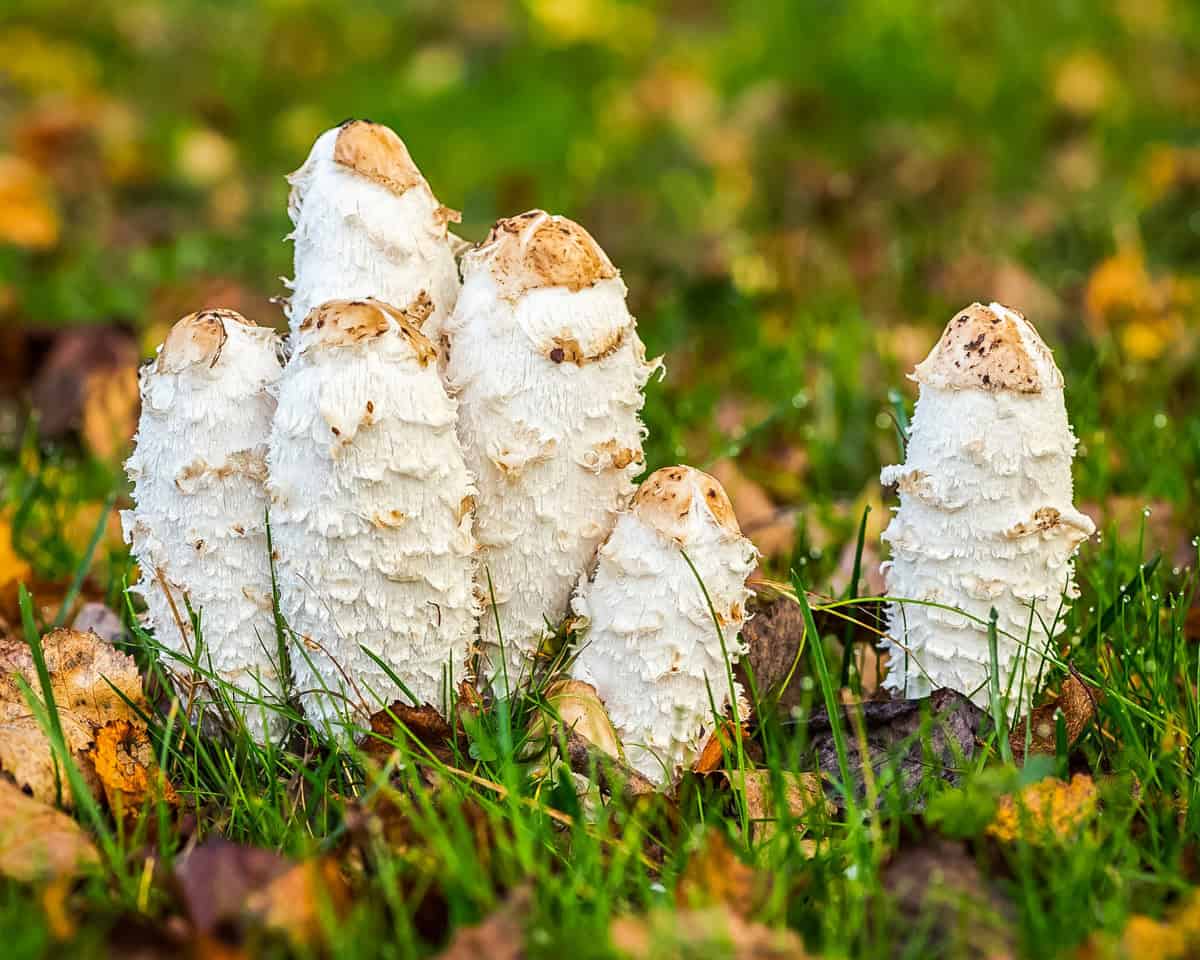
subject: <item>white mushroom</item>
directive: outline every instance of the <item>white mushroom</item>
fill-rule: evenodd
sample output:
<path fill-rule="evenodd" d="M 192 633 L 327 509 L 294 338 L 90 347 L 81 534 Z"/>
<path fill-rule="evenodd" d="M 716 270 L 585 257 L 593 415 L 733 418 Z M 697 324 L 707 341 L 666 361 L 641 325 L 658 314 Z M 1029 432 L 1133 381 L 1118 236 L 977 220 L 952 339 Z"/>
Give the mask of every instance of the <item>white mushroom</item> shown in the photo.
<path fill-rule="evenodd" d="M 941 605 L 892 604 L 889 614 L 889 667 L 884 686 L 907 697 L 921 697 L 942 686 L 967 694 L 981 707 L 989 703 L 990 656 L 987 623 L 992 607 L 998 612 L 998 679 L 1001 693 L 1009 696 L 1009 712 L 1028 705 L 1048 646 L 1063 628 L 1059 601 L 1076 596 L 1071 559 L 1080 543 L 1095 531 L 1092 521 L 1073 507 L 1071 466 L 1076 443 L 1065 410 L 1062 375 L 1036 329 L 1019 313 L 996 303 L 986 306 L 974 303 L 952 318 L 937 345 L 912 375 L 921 387 L 903 465 L 884 468 L 882 483 L 899 485 L 900 506 L 882 538 L 891 545 L 892 561 L 883 565 L 891 596 Z M 974 621 L 943 606 L 967 612 Z"/>
<path fill-rule="evenodd" d="M 351 732 L 342 721 L 361 723 L 378 707 L 405 695 L 371 653 L 379 657 L 418 700 L 446 709 L 449 692 L 465 677 L 478 606 L 474 593 L 475 545 L 471 530 L 474 489 L 456 433 L 456 405 L 441 386 L 433 344 L 419 332 L 431 304 L 423 295 L 402 311 L 377 300 L 331 301 L 313 310 L 299 328 L 295 350 L 284 371 L 270 444 L 269 483 L 282 610 L 298 641 L 292 654 L 296 685 L 309 718 L 341 738 Z"/>
<path fill-rule="evenodd" d="M 281 732 L 282 716 L 268 704 L 277 704 L 281 693 L 280 654 L 274 618 L 265 521 L 268 502 L 265 489 L 267 443 L 275 402 L 271 393 L 280 374 L 277 337 L 272 330 L 252 324 L 231 310 L 206 310 L 183 318 L 173 327 L 155 360 L 140 373 L 142 406 L 135 451 L 126 464 L 133 488 L 134 509 L 122 514 L 125 535 L 139 564 L 141 577 L 136 589 L 147 601 L 147 620 L 159 643 L 236 687 L 232 697 L 256 739 Z M 195 687 L 180 694 L 191 701 L 197 717 L 214 698 L 213 687 L 196 677 L 184 678 Z M 188 605 L 200 616 L 202 648 L 197 650 Z M 171 665 L 182 677 L 187 671 L 178 660 Z"/>
<path fill-rule="evenodd" d="M 328 300 L 373 297 L 402 307 L 424 292 L 433 304 L 421 330 L 437 344 L 441 327 L 453 308 L 460 288 L 454 249 L 459 242 L 447 232 L 447 223 L 459 221 L 458 213 L 441 205 L 411 158 L 403 141 L 387 126 L 357 119 L 325 132 L 316 141 L 305 163 L 288 178 L 292 186 L 287 209 L 294 225 L 294 278 L 286 310 L 293 335 L 312 309 Z"/>
<path fill-rule="evenodd" d="M 714 704 L 721 715 L 729 709 L 731 697 L 730 669 L 744 651 L 739 633 L 746 619 L 747 579 L 756 564 L 758 551 L 741 533 L 727 493 L 713 477 L 688 466 L 676 466 L 658 470 L 642 483 L 630 509 L 621 514 L 612 533 L 601 549 L 594 578 L 579 589 L 572 606 L 587 625 L 585 644 L 573 667 L 574 677 L 595 686 L 623 743 L 630 765 L 651 780 L 662 785 L 694 760 L 714 725 Z M 741 701 L 741 689 L 734 681 L 732 693 Z"/>
<path fill-rule="evenodd" d="M 642 390 L 656 363 L 649 363 L 625 301 L 626 288 L 608 258 L 587 231 L 569 219 L 534 211 L 497 222 L 486 241 L 463 256 L 464 285 L 455 313 L 445 328 L 450 345 L 447 380 L 460 399 L 460 434 L 480 490 L 475 532 L 481 548 L 481 594 L 494 593 L 496 607 L 485 609 L 480 626 L 485 676 L 501 696 L 528 678 L 547 626 L 565 617 L 573 589 L 632 492 L 643 461 Z"/>

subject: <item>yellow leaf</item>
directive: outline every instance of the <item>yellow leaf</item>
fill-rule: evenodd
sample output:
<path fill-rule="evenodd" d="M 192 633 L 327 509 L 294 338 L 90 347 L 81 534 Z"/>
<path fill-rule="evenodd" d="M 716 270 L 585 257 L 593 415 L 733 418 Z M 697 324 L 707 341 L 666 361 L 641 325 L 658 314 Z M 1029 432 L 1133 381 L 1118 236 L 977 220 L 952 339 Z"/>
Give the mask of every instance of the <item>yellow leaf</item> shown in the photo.
<path fill-rule="evenodd" d="M 1097 793 L 1095 785 L 1090 776 L 1078 774 L 1068 783 L 1055 778 L 1048 778 L 1026 786 L 1016 794 L 1002 797 L 993 820 L 987 828 L 987 834 L 1005 842 L 1014 842 L 1020 837 L 1031 843 L 1071 840 L 1097 813 Z"/>
<path fill-rule="evenodd" d="M 59 235 L 59 218 L 52 202 L 49 190 L 35 168 L 25 160 L 11 155 L 0 155 L 0 244 L 7 244 L 27 249 L 40 250 L 51 248 L 57 243 Z"/>

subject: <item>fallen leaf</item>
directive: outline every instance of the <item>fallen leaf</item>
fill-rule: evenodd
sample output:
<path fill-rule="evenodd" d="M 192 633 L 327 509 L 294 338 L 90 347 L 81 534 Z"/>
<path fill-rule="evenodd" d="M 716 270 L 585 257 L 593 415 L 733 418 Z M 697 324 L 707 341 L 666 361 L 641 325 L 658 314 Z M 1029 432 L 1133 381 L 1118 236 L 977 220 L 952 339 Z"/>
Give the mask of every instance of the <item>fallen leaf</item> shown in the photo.
<path fill-rule="evenodd" d="M 868 701 L 840 708 L 854 790 L 861 803 L 867 795 L 856 727 L 851 711 L 861 711 L 869 761 L 877 785 L 881 783 L 893 765 L 897 768 L 912 810 L 924 809 L 924 797 L 919 788 L 933 776 L 954 786 L 961 780 L 962 770 L 959 765 L 968 762 L 974 757 L 983 725 L 988 722 L 985 713 L 962 694 L 943 688 L 927 698 L 912 700 Z M 818 708 L 808 720 L 808 734 L 815 765 L 828 776 L 838 778 L 840 773 L 835 740 L 826 710 Z M 841 811 L 845 798 L 830 785 L 826 792 Z M 926 715 L 930 718 L 927 743 L 919 736 Z"/>
<path fill-rule="evenodd" d="M 732 960 L 806 960 L 809 956 L 799 935 L 790 930 L 773 928 L 746 920 L 726 907 L 718 906 L 699 910 L 680 910 L 656 909 L 643 916 L 622 917 L 615 920 L 610 929 L 611 944 L 618 955 L 636 960 L 680 960 L 684 958 L 720 957 Z"/>
<path fill-rule="evenodd" d="M 1100 691 L 1093 689 L 1073 672 L 1065 678 L 1059 694 L 1046 703 L 1034 709 L 1026 719 L 1017 722 L 1010 735 L 1010 744 L 1012 753 L 1017 762 L 1023 762 L 1026 754 L 1025 735 L 1029 734 L 1029 752 L 1035 754 L 1056 755 L 1056 714 L 1061 711 L 1065 720 L 1066 742 L 1069 749 L 1074 744 L 1095 715 L 1097 698 Z"/>
<path fill-rule="evenodd" d="M 986 830 L 987 834 L 1003 842 L 1015 842 L 1019 837 L 1034 845 L 1049 841 L 1068 842 L 1097 814 L 1098 798 L 1096 787 L 1090 776 L 1078 773 L 1068 783 L 1056 778 L 1047 778 L 1024 787 L 1016 794 L 1008 794 L 1001 798 L 993 820 Z"/>
<path fill-rule="evenodd" d="M 479 924 L 458 929 L 445 950 L 438 956 L 438 960 L 522 960 L 526 956 L 523 925 L 531 907 L 532 895 L 528 887 L 521 887 L 511 892 L 499 908 Z"/>
<path fill-rule="evenodd" d="M 88 372 L 84 378 L 81 435 L 86 445 L 100 460 L 114 460 L 125 452 L 136 430 L 140 407 L 137 367 L 133 365 L 121 367 L 102 368 Z"/>
<path fill-rule="evenodd" d="M 149 800 L 157 798 L 172 806 L 178 805 L 178 798 L 172 785 L 157 768 L 153 747 L 146 729 L 143 725 L 136 725 L 127 720 L 113 720 L 96 730 L 95 741 L 87 753 L 108 805 L 117 817 L 128 818 L 142 809 Z"/>
<path fill-rule="evenodd" d="M 742 531 L 758 548 L 765 557 L 780 555 L 791 550 L 795 537 L 795 512 L 778 508 L 764 488 L 744 474 L 734 460 L 726 458 L 713 463 L 709 471 L 724 487 L 734 507 Z"/>
<path fill-rule="evenodd" d="M 267 929 L 284 933 L 296 948 L 321 943 L 330 929 L 329 923 L 345 915 L 350 905 L 349 892 L 336 862 L 328 857 L 298 863 L 248 896 L 244 910 Z"/>
<path fill-rule="evenodd" d="M 691 768 L 694 774 L 710 774 L 719 769 L 727 753 L 733 753 L 736 749 L 735 745 L 736 729 L 731 719 L 724 719 L 706 740 Z M 748 724 L 742 723 L 741 736 L 745 743 L 749 743 L 750 735 Z"/>
<path fill-rule="evenodd" d="M 109 644 L 125 637 L 126 632 L 118 614 L 102 602 L 90 601 L 82 605 L 71 624 L 72 629 L 81 633 L 94 633 Z"/>
<path fill-rule="evenodd" d="M 427 704 L 416 707 L 397 701 L 370 717 L 371 734 L 365 739 L 363 747 L 365 754 L 381 763 L 389 758 L 397 745 L 413 741 L 414 747 L 419 753 L 422 745 L 444 763 L 450 763 L 453 759 L 454 732 L 450 725 L 434 706 Z"/>
<path fill-rule="evenodd" d="M 739 917 L 748 918 L 765 900 L 770 888 L 770 878 L 742 862 L 736 855 L 723 834 L 718 829 L 710 828 L 705 832 L 701 847 L 688 861 L 680 875 L 675 892 L 676 905 L 681 909 L 722 905 Z"/>
<path fill-rule="evenodd" d="M 114 327 L 87 327 L 62 333 L 54 341 L 32 384 L 32 401 L 40 416 L 39 429 L 43 438 L 60 439 L 77 430 L 99 457 L 111 456 L 125 448 L 136 427 L 138 411 L 137 371 L 140 357 L 136 342 L 128 333 Z"/>
<path fill-rule="evenodd" d="M 780 812 L 776 809 L 776 796 L 771 770 L 756 769 L 741 771 L 723 771 L 723 775 L 733 789 L 744 792 L 747 814 L 751 822 L 751 836 L 756 842 L 770 839 L 779 829 Z M 832 817 L 836 811 L 835 805 L 826 798 L 820 775 L 816 773 L 783 771 L 776 774 L 781 781 L 785 809 L 795 828 L 803 828 L 803 820 L 819 809 L 824 810 L 826 816 Z"/>
<path fill-rule="evenodd" d="M 562 726 L 584 738 L 590 744 L 612 757 L 623 759 L 624 753 L 616 731 L 594 686 L 578 680 L 566 679 L 549 684 L 544 693 L 544 698 Z M 534 724 L 535 731 L 544 728 L 544 723 Z"/>
<path fill-rule="evenodd" d="M 239 845 L 218 837 L 197 846 L 176 864 L 173 875 L 176 890 L 193 932 L 213 935 L 222 924 L 240 921 L 251 894 L 264 889 L 294 868 L 293 862 L 272 851 Z"/>
<path fill-rule="evenodd" d="M 76 821 L 59 811 L 27 795 L 0 776 L 0 875 L 19 881 L 28 882 L 49 877 L 72 876 L 82 868 L 99 862 L 99 856 L 93 843 Z"/>
<path fill-rule="evenodd" d="M 917 955 L 926 955 L 933 944 L 938 955 L 998 960 L 1015 956 L 1011 907 L 987 882 L 984 875 L 961 842 L 933 837 L 904 846 L 890 857 L 880 872 L 880 882 L 895 911 L 900 928 L 895 953 L 909 955 L 905 948 L 909 941 L 919 938 L 927 950 Z"/>
<path fill-rule="evenodd" d="M 45 250 L 53 247 L 59 239 L 59 219 L 48 188 L 38 171 L 31 163 L 12 155 L 0 155 L 0 243 L 32 250 Z"/>
<path fill-rule="evenodd" d="M 1200 891 L 1193 889 L 1161 921 L 1139 914 L 1131 916 L 1119 937 L 1103 934 L 1093 935 L 1077 955 L 1080 960 L 1133 960 L 1186 960 L 1200 954 Z"/>
<path fill-rule="evenodd" d="M 31 566 L 17 553 L 13 542 L 12 529 L 7 516 L 0 516 L 0 616 L 15 621 L 20 618 L 17 600 L 19 584 L 24 583 L 28 584 L 32 578 Z"/>
<path fill-rule="evenodd" d="M 144 724 L 122 696 L 145 711 L 147 707 L 135 660 L 114 648 L 94 634 L 59 628 L 41 639 L 67 750 L 90 771 L 85 752 L 94 741 L 98 730 L 112 720 L 125 721 L 144 732 Z M 49 741 L 23 695 L 16 678 L 21 677 L 40 701 L 41 691 L 31 649 L 21 637 L 0 637 L 0 770 L 32 796 L 49 804 L 57 801 L 56 763 Z M 63 805 L 71 806 L 72 799 L 60 771 Z"/>

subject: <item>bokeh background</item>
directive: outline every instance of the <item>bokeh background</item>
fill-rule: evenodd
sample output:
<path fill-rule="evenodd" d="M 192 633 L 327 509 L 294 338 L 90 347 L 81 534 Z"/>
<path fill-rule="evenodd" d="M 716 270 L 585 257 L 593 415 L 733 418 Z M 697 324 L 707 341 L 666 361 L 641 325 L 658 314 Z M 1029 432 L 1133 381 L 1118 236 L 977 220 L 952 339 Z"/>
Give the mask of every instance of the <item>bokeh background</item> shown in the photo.
<path fill-rule="evenodd" d="M 648 348 L 667 355 L 667 378 L 649 389 L 650 466 L 683 460 L 714 470 L 730 488 L 747 531 L 772 555 L 768 567 L 806 566 L 814 582 L 843 582 L 857 520 L 868 503 L 874 534 L 886 515 L 877 469 L 898 455 L 894 410 L 916 396 L 905 376 L 959 305 L 995 298 L 1025 311 L 1058 354 L 1080 443 L 1078 496 L 1101 521 L 1187 560 L 1200 502 L 1200 4 L 1179 0 L 679 0 L 645 4 L 603 0 L 420 0 L 413 2 L 122 0 L 6 2 L 0 34 L 0 434 L 12 549 L 46 578 L 63 577 L 120 485 L 119 464 L 137 415 L 134 370 L 179 316 L 203 306 L 230 306 L 263 323 L 281 323 L 279 277 L 290 272 L 285 174 L 300 164 L 316 134 L 347 117 L 369 117 L 397 129 L 443 202 L 463 211 L 462 236 L 480 240 L 493 219 L 539 205 L 585 223 L 623 270 Z M 114 521 L 107 532 L 113 558 L 120 550 Z"/>

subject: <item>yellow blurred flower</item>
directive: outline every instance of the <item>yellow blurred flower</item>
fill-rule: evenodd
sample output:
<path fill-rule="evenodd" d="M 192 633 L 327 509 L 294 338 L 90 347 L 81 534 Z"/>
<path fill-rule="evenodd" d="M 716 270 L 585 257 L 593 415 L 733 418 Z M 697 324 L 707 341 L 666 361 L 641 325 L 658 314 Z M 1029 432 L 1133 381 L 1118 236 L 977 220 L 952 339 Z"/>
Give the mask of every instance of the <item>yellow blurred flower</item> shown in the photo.
<path fill-rule="evenodd" d="M 1105 107 L 1110 100 L 1114 89 L 1112 67 L 1100 54 L 1092 49 L 1073 53 L 1060 63 L 1055 71 L 1054 84 L 1054 97 L 1058 105 L 1069 112 L 1083 116 L 1093 115 Z"/>
<path fill-rule="evenodd" d="M 176 169 L 184 179 L 197 186 L 209 186 L 228 176 L 234 171 L 237 161 L 236 148 L 228 139 L 215 131 L 205 128 L 195 128 L 185 132 L 178 141 L 176 151 Z"/>
<path fill-rule="evenodd" d="M 1171 345 L 1185 341 L 1187 332 L 1185 310 L 1194 304 L 1194 291 L 1191 284 L 1183 278 L 1171 276 L 1155 277 L 1150 274 L 1140 250 L 1128 245 L 1096 266 L 1089 279 L 1085 294 L 1086 322 L 1091 334 L 1097 339 L 1109 333 L 1115 336 L 1128 356 L 1137 361 L 1150 362 L 1161 358 Z"/>

